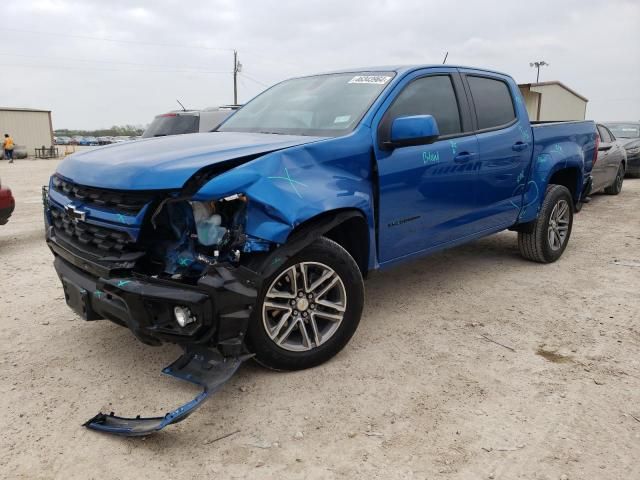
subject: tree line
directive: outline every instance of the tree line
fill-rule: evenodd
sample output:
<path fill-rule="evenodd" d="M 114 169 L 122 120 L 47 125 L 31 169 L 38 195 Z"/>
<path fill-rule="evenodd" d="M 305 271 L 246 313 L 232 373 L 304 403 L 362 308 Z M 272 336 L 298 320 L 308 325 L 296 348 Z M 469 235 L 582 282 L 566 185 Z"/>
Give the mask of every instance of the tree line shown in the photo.
<path fill-rule="evenodd" d="M 54 136 L 93 136 L 97 137 L 102 136 L 138 136 L 142 134 L 145 127 L 132 125 L 124 125 L 122 126 L 112 126 L 111 128 L 107 128 L 92 130 L 59 129 L 54 130 Z"/>

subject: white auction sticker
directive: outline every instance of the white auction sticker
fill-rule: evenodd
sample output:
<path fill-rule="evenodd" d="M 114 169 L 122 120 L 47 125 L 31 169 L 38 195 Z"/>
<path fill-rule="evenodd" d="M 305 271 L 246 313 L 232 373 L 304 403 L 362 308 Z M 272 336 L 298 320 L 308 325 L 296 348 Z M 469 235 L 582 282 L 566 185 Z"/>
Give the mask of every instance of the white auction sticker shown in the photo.
<path fill-rule="evenodd" d="M 351 79 L 348 83 L 353 84 L 379 84 L 383 85 L 387 83 L 391 78 L 390 76 L 378 75 L 364 75 L 362 76 L 356 76 Z"/>
<path fill-rule="evenodd" d="M 335 117 L 334 124 L 343 123 L 349 122 L 351 118 L 351 115 L 342 115 L 344 116 L 339 116 Z"/>

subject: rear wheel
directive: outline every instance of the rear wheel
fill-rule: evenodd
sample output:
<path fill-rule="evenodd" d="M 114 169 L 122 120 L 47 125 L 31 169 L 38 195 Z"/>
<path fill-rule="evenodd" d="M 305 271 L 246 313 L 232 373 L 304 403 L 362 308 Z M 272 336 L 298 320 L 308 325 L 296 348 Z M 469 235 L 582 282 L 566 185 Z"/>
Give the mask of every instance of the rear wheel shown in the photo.
<path fill-rule="evenodd" d="M 248 332 L 248 345 L 256 355 L 256 360 L 266 367 L 279 370 L 297 370 L 312 367 L 327 361 L 339 352 L 348 342 L 358 326 L 364 302 L 364 288 L 362 276 L 354 259 L 338 244 L 326 238 L 322 237 L 293 257 L 269 279 L 265 281 L 257 302 Z"/>
<path fill-rule="evenodd" d="M 624 178 L 625 174 L 625 169 L 623 164 L 620 164 L 615 178 L 613 183 L 609 186 L 604 189 L 604 193 L 611 195 L 617 195 L 621 192 Z"/>
<path fill-rule="evenodd" d="M 550 263 L 556 261 L 563 253 L 568 243 L 572 228 L 573 219 L 572 198 L 568 189 L 560 185 L 548 185 L 544 200 L 537 218 L 529 230 L 518 233 L 518 244 L 522 256 L 530 260 L 542 263 Z"/>

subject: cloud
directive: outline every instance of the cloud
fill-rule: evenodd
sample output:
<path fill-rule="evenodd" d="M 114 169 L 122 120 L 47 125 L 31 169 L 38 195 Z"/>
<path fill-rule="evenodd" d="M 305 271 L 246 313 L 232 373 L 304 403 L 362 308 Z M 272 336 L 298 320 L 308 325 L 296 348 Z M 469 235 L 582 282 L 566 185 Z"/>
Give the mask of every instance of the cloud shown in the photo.
<path fill-rule="evenodd" d="M 0 104 L 53 109 L 54 128 L 90 128 L 126 123 L 145 124 L 156 114 L 176 107 L 176 97 L 190 107 L 204 107 L 232 102 L 232 49 L 237 49 L 244 68 L 239 83 L 240 101 L 247 101 L 268 85 L 291 76 L 358 66 L 399 64 L 440 63 L 448 50 L 448 63 L 491 68 L 507 72 L 522 83 L 535 80 L 535 71 L 528 66 L 531 61 L 544 59 L 551 65 L 540 72 L 543 80 L 559 79 L 590 99 L 587 115 L 600 119 L 640 119 L 640 28 L 640 3 L 629 0 L 577 0 L 524 2 L 498 1 L 372 0 L 368 2 L 337 0 L 294 2 L 275 1 L 194 0 L 189 2 L 138 0 L 133 6 L 129 0 L 98 1 L 6 0 L 3 4 L 3 27 L 0 31 L 0 66 L 3 72 Z"/>

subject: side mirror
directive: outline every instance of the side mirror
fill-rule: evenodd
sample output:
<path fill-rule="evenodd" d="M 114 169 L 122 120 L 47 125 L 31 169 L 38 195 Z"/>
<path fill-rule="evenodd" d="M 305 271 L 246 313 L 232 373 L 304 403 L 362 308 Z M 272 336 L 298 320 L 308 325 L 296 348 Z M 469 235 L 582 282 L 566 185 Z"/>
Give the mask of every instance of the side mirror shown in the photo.
<path fill-rule="evenodd" d="M 430 143 L 437 139 L 439 135 L 439 130 L 435 118 L 431 115 L 418 115 L 414 116 L 398 117 L 392 122 L 389 147 L 397 147 L 426 144 Z"/>

